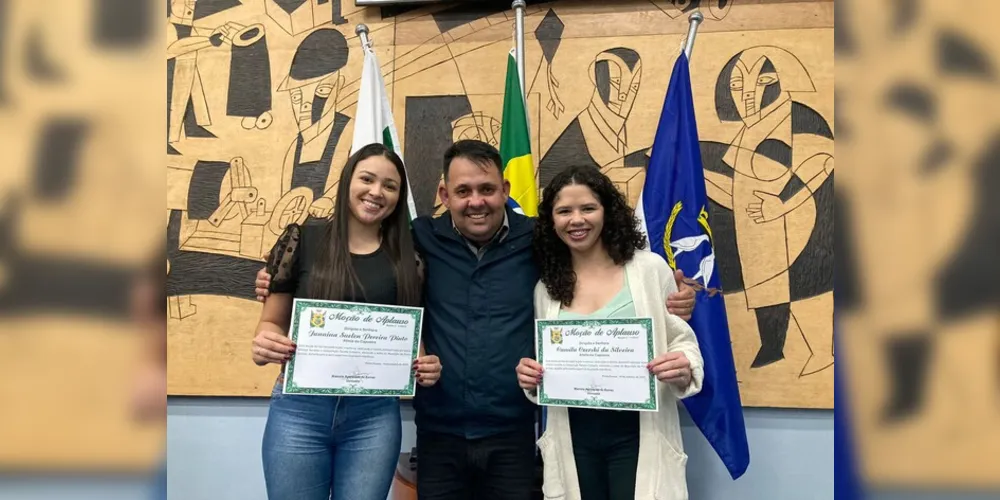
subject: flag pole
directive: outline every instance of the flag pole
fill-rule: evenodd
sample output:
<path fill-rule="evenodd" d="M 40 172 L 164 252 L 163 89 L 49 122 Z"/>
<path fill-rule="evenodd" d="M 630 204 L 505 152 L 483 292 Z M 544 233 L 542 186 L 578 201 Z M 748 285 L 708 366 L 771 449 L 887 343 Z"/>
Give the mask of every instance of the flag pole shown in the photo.
<path fill-rule="evenodd" d="M 526 95 L 524 66 L 525 62 L 524 55 L 524 11 L 526 4 L 524 0 L 516 0 L 512 3 L 512 7 L 515 11 L 516 17 L 515 25 L 516 31 L 515 35 L 516 43 L 516 60 L 519 80 L 522 96 Z"/>
<path fill-rule="evenodd" d="M 694 11 L 689 17 L 689 29 L 684 49 L 684 53 L 689 62 L 690 60 L 699 26 L 704 19 L 703 14 L 699 11 Z"/>
<path fill-rule="evenodd" d="M 362 48 L 367 51 L 370 47 L 369 32 L 369 28 L 364 24 L 357 24 L 355 31 L 359 38 L 362 44 Z"/>

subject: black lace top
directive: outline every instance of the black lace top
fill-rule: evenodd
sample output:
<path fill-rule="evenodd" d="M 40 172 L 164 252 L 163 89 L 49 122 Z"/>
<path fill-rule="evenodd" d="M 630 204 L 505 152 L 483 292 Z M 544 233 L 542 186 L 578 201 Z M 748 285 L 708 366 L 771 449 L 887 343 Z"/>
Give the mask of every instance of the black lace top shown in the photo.
<path fill-rule="evenodd" d="M 304 225 L 290 224 L 275 244 L 269 256 L 267 268 L 272 277 L 270 288 L 271 293 L 288 293 L 297 298 L 308 298 L 392 305 L 397 305 L 397 284 L 392 262 L 387 252 L 381 247 L 373 253 L 365 255 L 351 254 L 352 265 L 363 287 L 356 296 L 346 297 L 310 297 L 308 287 L 311 272 L 323 243 L 324 229 L 323 225 Z"/>

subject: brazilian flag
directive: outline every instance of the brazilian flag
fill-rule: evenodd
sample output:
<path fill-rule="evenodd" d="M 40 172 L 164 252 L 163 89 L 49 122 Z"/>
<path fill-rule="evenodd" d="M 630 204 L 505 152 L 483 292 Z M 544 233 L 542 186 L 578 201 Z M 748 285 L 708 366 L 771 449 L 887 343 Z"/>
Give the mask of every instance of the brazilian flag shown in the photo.
<path fill-rule="evenodd" d="M 511 185 L 510 195 L 508 204 L 516 211 L 532 217 L 537 216 L 538 192 L 535 181 L 535 170 L 531 154 L 530 141 L 525 102 L 519 80 L 515 56 L 513 49 L 508 55 L 508 59 L 499 152 L 503 163 L 503 176 Z"/>

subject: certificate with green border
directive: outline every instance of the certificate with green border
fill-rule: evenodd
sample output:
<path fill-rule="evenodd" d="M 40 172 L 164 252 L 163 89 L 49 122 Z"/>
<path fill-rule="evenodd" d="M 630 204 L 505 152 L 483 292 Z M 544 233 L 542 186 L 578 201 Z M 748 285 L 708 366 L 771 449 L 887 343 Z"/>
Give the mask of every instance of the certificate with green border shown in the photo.
<path fill-rule="evenodd" d="M 538 388 L 538 401 L 540 405 L 645 411 L 657 411 L 659 404 L 656 379 L 646 366 L 654 357 L 652 318 L 616 319 L 593 320 L 536 320 L 536 336 L 537 360 L 545 370 Z"/>
<path fill-rule="evenodd" d="M 289 336 L 297 345 L 296 352 L 286 364 L 283 390 L 285 394 L 332 395 L 342 396 L 413 396 L 415 391 L 413 364 L 419 353 L 423 308 L 379 305 L 348 302 L 294 299 Z"/>

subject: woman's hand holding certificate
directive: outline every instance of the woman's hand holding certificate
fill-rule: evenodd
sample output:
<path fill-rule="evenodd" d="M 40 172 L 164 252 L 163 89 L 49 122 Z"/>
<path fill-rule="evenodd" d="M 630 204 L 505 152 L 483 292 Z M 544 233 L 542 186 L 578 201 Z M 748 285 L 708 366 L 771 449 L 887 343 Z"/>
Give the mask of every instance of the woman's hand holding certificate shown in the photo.
<path fill-rule="evenodd" d="M 691 383 L 692 372 L 690 362 L 684 353 L 680 352 L 669 352 L 655 358 L 649 365 L 649 370 L 662 382 L 674 384 L 681 389 L 685 388 Z"/>
<path fill-rule="evenodd" d="M 295 347 L 294 343 L 281 333 L 263 329 L 257 333 L 252 343 L 252 359 L 259 367 L 269 363 L 282 363 L 288 361 L 295 351 Z"/>
<path fill-rule="evenodd" d="M 440 377 L 440 373 L 442 368 L 438 356 L 434 355 L 424 355 L 417 359 L 414 365 L 417 383 L 424 387 L 428 387 L 434 385 Z"/>
<path fill-rule="evenodd" d="M 388 306 L 343 302 L 294 299 L 290 336 L 295 346 L 295 353 L 286 365 L 284 394 L 350 395 L 357 396 L 413 396 L 415 389 L 416 374 L 426 377 L 429 371 L 431 379 L 440 365 L 435 356 L 418 357 L 423 308 Z"/>
<path fill-rule="evenodd" d="M 525 390 L 534 391 L 537 389 L 537 385 L 541 382 L 544 369 L 535 360 L 528 358 L 522 358 L 519 363 L 516 370 L 520 387 Z"/>

